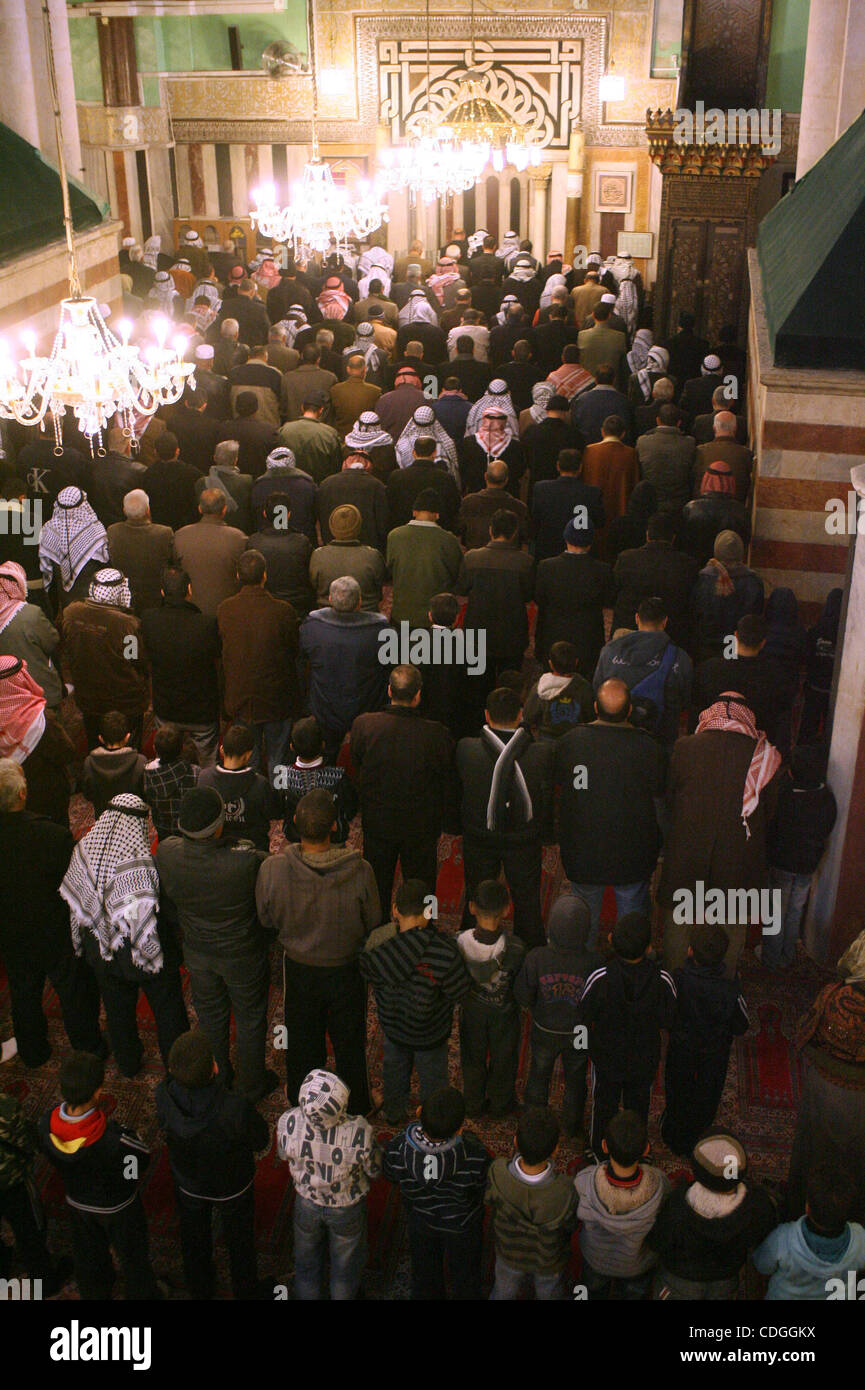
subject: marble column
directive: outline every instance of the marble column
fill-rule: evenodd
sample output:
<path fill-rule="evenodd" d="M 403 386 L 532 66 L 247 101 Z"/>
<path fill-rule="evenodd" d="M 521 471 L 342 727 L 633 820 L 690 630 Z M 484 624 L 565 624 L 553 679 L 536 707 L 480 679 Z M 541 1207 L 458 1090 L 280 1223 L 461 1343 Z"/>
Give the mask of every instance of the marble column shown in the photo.
<path fill-rule="evenodd" d="M 5 57 L 3 79 L 0 85 L 0 120 L 41 151 L 49 162 L 56 163 L 56 138 L 45 43 L 42 7 L 31 0 L 0 0 L 0 51 Z M 83 170 L 75 98 L 70 42 L 65 0 L 48 0 L 59 101 L 63 128 L 64 153 L 70 175 L 80 179 Z"/>
<path fill-rule="evenodd" d="M 570 262 L 573 254 L 574 247 L 579 241 L 580 211 L 583 192 L 584 138 L 580 123 L 576 121 L 572 129 L 569 142 L 566 199 L 564 242 L 563 251 L 566 262 Z"/>
<path fill-rule="evenodd" d="M 529 238 L 532 242 L 534 257 L 543 263 L 546 253 L 547 235 L 548 194 L 551 172 L 550 166 L 540 166 L 530 171 L 531 204 L 529 211 Z"/>
<path fill-rule="evenodd" d="M 842 654 L 834 685 L 832 728 L 827 780 L 835 795 L 839 813 L 826 851 L 817 872 L 809 901 L 804 934 L 806 949 L 819 961 L 831 968 L 865 924 L 865 717 L 865 534 L 852 537 L 846 596 L 838 635 Z M 860 516 L 865 510 L 865 464 L 851 469 L 851 488 L 855 492 Z"/>
<path fill-rule="evenodd" d="M 865 7 L 860 0 L 811 0 L 806 50 L 796 174 L 798 180 L 814 165 L 860 113 L 865 105 Z"/>

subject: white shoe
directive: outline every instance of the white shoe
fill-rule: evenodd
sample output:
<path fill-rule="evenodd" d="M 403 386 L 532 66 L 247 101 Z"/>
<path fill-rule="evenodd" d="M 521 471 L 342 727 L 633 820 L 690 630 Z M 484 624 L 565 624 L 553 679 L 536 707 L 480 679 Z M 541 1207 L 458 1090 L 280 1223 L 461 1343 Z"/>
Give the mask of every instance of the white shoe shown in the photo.
<path fill-rule="evenodd" d="M 18 1054 L 17 1041 L 14 1036 L 0 1044 L 0 1063 L 5 1063 L 11 1061 Z"/>

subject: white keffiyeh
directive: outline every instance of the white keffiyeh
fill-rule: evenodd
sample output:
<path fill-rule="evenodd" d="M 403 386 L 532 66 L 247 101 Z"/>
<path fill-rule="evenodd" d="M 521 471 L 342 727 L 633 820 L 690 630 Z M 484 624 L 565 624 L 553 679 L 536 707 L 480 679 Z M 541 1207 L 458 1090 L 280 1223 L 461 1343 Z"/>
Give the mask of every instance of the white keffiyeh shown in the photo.
<path fill-rule="evenodd" d="M 438 325 L 438 314 L 430 303 L 422 289 L 412 290 L 404 306 L 399 310 L 398 321 L 401 327 L 414 322 L 426 322 Z"/>
<path fill-rule="evenodd" d="M 89 587 L 88 596 L 92 602 L 131 609 L 132 598 L 128 580 L 118 569 L 107 567 L 97 571 Z"/>
<path fill-rule="evenodd" d="M 69 907 L 72 938 L 75 954 L 82 956 L 85 933 L 95 937 L 101 958 L 109 963 L 128 942 L 133 964 L 147 974 L 158 974 L 164 963 L 157 927 L 159 898 L 159 879 L 149 846 L 146 804 L 136 795 L 125 793 L 115 797 L 90 830 L 75 846 L 70 864 L 58 891 Z"/>
<path fill-rule="evenodd" d="M 345 444 L 354 449 L 366 450 L 379 447 L 392 446 L 393 442 L 391 435 L 381 427 L 379 418 L 375 412 L 368 411 L 362 413 L 350 431 L 345 436 Z"/>

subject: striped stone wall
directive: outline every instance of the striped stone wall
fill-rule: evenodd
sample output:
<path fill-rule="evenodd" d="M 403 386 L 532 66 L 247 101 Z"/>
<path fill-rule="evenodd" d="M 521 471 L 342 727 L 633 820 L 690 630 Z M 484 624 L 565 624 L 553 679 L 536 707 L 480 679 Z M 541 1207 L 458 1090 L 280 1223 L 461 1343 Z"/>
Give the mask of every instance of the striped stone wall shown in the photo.
<path fill-rule="evenodd" d="M 25 330 L 35 332 L 41 349 L 49 349 L 57 324 L 57 309 L 61 300 L 68 295 L 66 243 L 58 242 L 29 254 L 0 264 L 0 335 L 7 339 L 14 351 L 20 348 L 20 333 Z M 101 303 L 108 303 L 116 315 L 123 306 L 118 261 L 119 238 L 123 227 L 119 221 L 108 221 L 75 237 L 75 244 L 83 290 Z"/>
<path fill-rule="evenodd" d="M 750 430 L 756 463 L 751 563 L 770 586 L 789 585 L 799 598 L 806 621 L 813 619 L 831 588 L 844 585 L 848 562 L 849 535 L 834 535 L 827 528 L 827 503 L 839 497 L 845 501 L 851 489 L 850 474 L 865 458 L 865 372 L 776 368 L 772 363 L 756 251 L 749 253 L 751 284 L 748 404 Z"/>

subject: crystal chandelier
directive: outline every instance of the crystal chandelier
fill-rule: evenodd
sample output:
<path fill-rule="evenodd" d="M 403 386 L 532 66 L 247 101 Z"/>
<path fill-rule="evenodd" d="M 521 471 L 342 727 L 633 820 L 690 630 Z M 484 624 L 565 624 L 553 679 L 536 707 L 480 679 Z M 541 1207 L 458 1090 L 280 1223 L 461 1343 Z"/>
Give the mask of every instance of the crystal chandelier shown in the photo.
<path fill-rule="evenodd" d="M 16 364 L 7 343 L 0 343 L 0 417 L 28 426 L 42 425 L 48 413 L 52 417 L 56 448 L 62 449 L 62 418 L 71 409 L 92 449 L 102 450 L 101 431 L 117 419 L 127 435 L 134 441 L 142 419 L 152 416 L 160 405 L 177 402 L 193 373 L 193 365 L 182 360 L 183 343 L 165 347 L 170 325 L 160 332 L 158 345 L 146 351 L 144 361 L 138 349 L 128 345 L 128 332 L 122 344 L 108 328 L 95 299 L 83 295 L 76 261 L 71 208 L 62 137 L 62 124 L 54 63 L 50 16 L 47 4 L 43 9 L 44 38 L 54 117 L 68 263 L 69 297 L 61 301 L 59 324 L 50 356 L 37 356 L 35 334 L 23 335 L 28 356 Z"/>
<path fill-rule="evenodd" d="M 446 203 L 478 182 L 487 160 L 482 149 L 459 143 L 450 126 L 436 121 L 430 105 L 430 23 L 429 0 L 426 0 L 426 90 L 427 109 L 414 123 L 415 128 L 405 146 L 386 146 L 380 153 L 376 182 L 383 193 L 404 190 L 409 192 L 412 204 L 428 204 L 440 199 Z"/>
<path fill-rule="evenodd" d="M 488 85 L 488 75 L 474 71 L 474 0 L 470 0 L 470 62 L 458 88 L 454 105 L 446 114 L 444 120 L 455 142 L 463 148 L 468 158 L 480 161 L 483 168 L 489 162 L 496 172 L 501 172 L 508 164 L 523 172 L 530 164 L 539 165 L 541 158 L 542 132 L 535 127 L 525 126 L 514 120 L 500 103 L 493 98 Z"/>
<path fill-rule="evenodd" d="M 387 219 L 387 209 L 377 191 L 365 181 L 359 185 L 359 197 L 351 197 L 348 192 L 335 184 L 330 166 L 320 159 L 317 134 L 318 92 L 315 47 L 315 17 L 313 0 L 308 1 L 309 62 L 312 77 L 311 158 L 304 168 L 303 177 L 293 183 L 288 206 L 280 206 L 274 185 L 266 185 L 252 193 L 255 206 L 249 215 L 261 235 L 281 244 L 292 244 L 296 255 L 305 257 L 314 252 L 323 254 L 334 250 L 345 253 L 350 239 L 364 240 Z"/>

